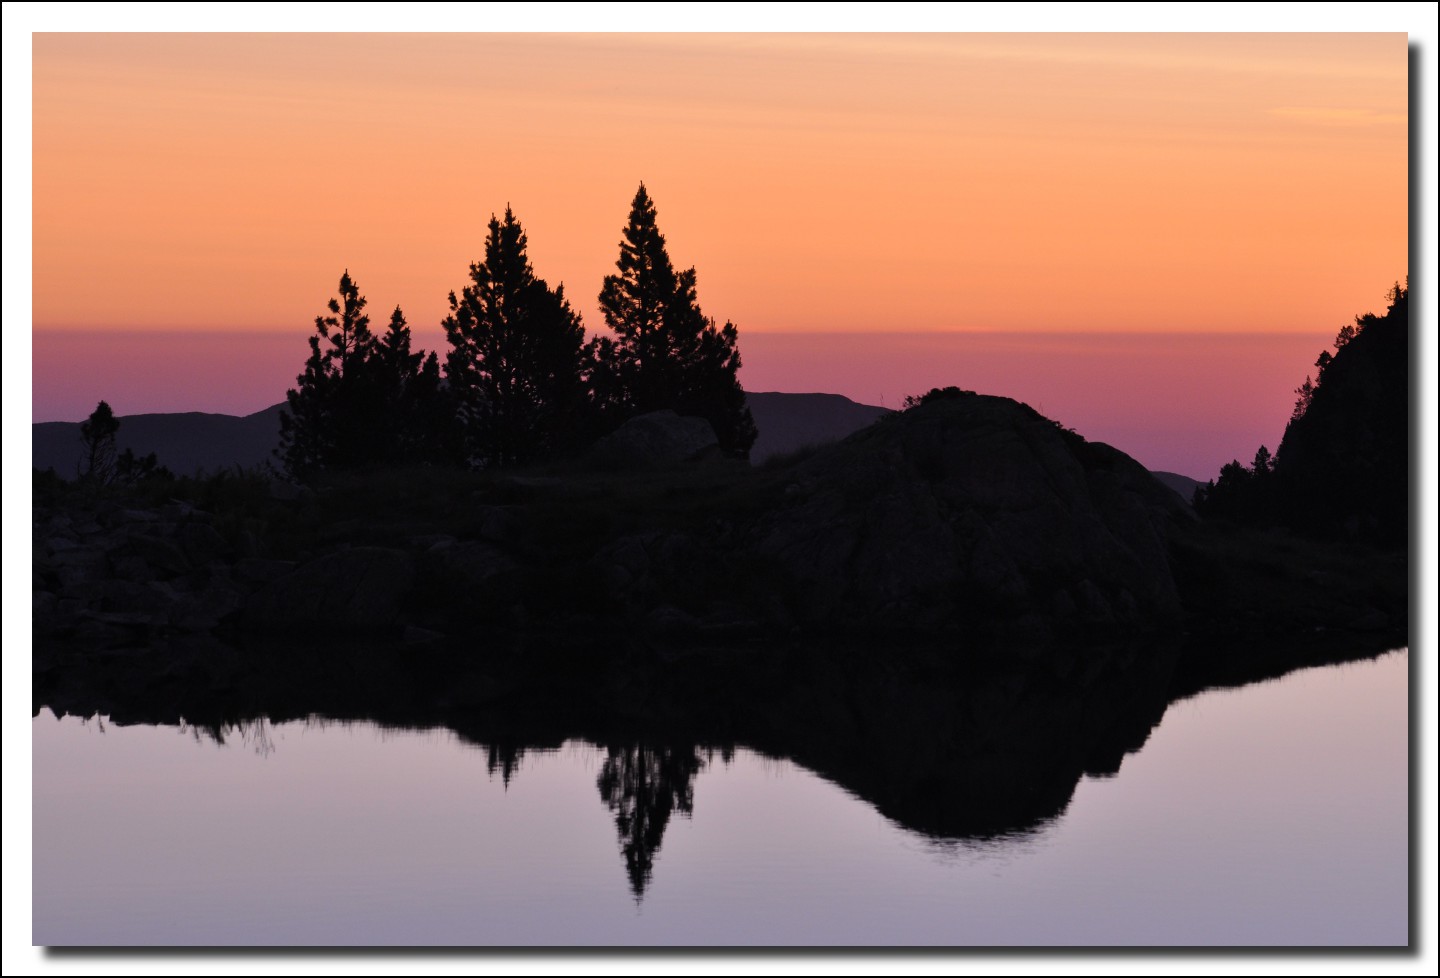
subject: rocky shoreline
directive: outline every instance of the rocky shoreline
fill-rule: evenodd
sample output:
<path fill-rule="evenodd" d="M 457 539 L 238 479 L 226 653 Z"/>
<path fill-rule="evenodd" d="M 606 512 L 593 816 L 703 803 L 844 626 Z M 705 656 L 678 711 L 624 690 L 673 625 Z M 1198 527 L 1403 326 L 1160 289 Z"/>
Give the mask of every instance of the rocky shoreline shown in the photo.
<path fill-rule="evenodd" d="M 658 644 L 865 636 L 1021 647 L 1185 631 L 1235 642 L 1334 631 L 1405 638 L 1407 576 L 1404 556 L 1305 541 L 1287 534 L 1202 525 L 1185 503 L 1126 455 L 1073 434 L 1012 400 L 958 394 L 894 417 L 786 464 L 757 469 L 713 457 L 630 468 L 590 464 L 537 473 L 403 473 L 306 488 L 261 476 L 224 478 L 188 499 L 153 493 L 49 493 L 33 510 L 32 596 L 35 643 L 101 648 L 142 644 L 178 635 L 384 638 L 404 644 L 524 635 L 620 636 Z"/>
<path fill-rule="evenodd" d="M 902 823 L 950 836 L 1015 830 L 1062 810 L 1082 773 L 1109 770 L 1142 742 L 1169 702 L 1207 686 L 1246 683 L 1307 665 L 1371 656 L 1409 643 L 1407 555 L 1199 521 L 1182 501 L 1121 452 L 1083 439 L 1017 403 L 967 394 L 897 415 L 840 443 L 759 470 L 715 457 L 629 468 L 589 464 L 521 473 L 389 472 L 304 489 L 254 474 L 126 493 L 38 492 L 33 512 L 33 707 L 133 722 L 210 724 L 313 715 L 455 729 L 475 739 L 633 737 L 745 743 L 795 758 L 855 789 Z"/>

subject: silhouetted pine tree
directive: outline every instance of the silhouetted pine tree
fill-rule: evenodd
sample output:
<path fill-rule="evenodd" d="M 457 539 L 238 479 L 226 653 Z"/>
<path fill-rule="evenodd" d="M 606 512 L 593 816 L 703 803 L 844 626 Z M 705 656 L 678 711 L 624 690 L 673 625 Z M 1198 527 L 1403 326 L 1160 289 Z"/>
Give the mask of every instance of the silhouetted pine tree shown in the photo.
<path fill-rule="evenodd" d="M 309 337 L 310 355 L 295 388 L 287 392 L 287 408 L 281 411 L 281 445 L 277 451 L 288 473 L 300 478 L 322 469 L 354 468 L 370 460 L 365 426 L 373 412 L 366 409 L 367 361 L 375 341 L 364 309 L 366 302 L 346 270 L 339 281 L 339 296 L 328 301 L 330 315 L 315 317 L 316 334 Z"/>
<path fill-rule="evenodd" d="M 731 322 L 719 327 L 699 309 L 694 268 L 676 274 L 656 222 L 656 210 L 642 183 L 637 191 L 619 249 L 618 274 L 606 277 L 599 299 L 606 323 L 615 335 L 610 360 L 602 359 L 601 377 L 610 370 L 621 413 L 638 414 L 669 408 L 681 414 L 705 417 L 714 426 L 722 451 L 745 458 L 757 434 L 736 375 L 740 366 L 737 329 Z"/>
<path fill-rule="evenodd" d="M 1243 523 L 1256 523 L 1257 509 L 1255 504 L 1256 474 L 1254 469 L 1245 466 L 1236 459 L 1221 468 L 1218 479 L 1197 487 L 1192 501 L 1198 513 L 1208 518 L 1221 518 Z"/>
<path fill-rule="evenodd" d="M 287 407 L 281 411 L 281 443 L 277 453 L 290 475 L 303 478 L 317 471 L 442 462 L 455 452 L 446 439 L 448 415 L 436 355 L 412 352 L 410 331 L 398 306 L 383 337 L 376 337 L 370 329 L 365 300 L 347 271 L 340 279 L 339 296 L 328 303 L 329 316 L 317 316 L 304 371 L 297 379 L 297 387 L 287 393 Z"/>
<path fill-rule="evenodd" d="M 1395 284 L 1387 295 L 1388 306 L 1384 315 L 1363 314 L 1341 329 L 1335 340 L 1333 357 L 1323 353 L 1317 363 L 1321 371 L 1313 385 L 1307 382 L 1276 454 L 1274 465 L 1279 516 L 1296 528 L 1321 536 L 1348 536 L 1358 540 L 1401 546 L 1409 540 L 1409 439 L 1408 282 Z"/>
<path fill-rule="evenodd" d="M 117 454 L 116 439 L 121 423 L 107 402 L 102 400 L 80 428 L 84 454 L 77 473 L 80 483 L 92 489 L 101 489 L 116 486 L 129 486 L 141 481 L 150 479 L 173 480 L 173 474 L 159 463 L 155 453 L 137 457 L 129 447 Z"/>
<path fill-rule="evenodd" d="M 368 363 L 377 398 L 382 407 L 375 434 L 378 452 L 391 464 L 412 465 L 458 464 L 463 456 L 453 402 L 441 381 L 438 359 L 434 352 L 412 351 L 411 334 L 401 309 L 398 305 L 393 312 L 387 330 L 376 342 Z"/>
<path fill-rule="evenodd" d="M 108 484 L 114 477 L 116 454 L 115 441 L 120 425 L 107 401 L 101 400 L 94 411 L 80 426 L 80 433 L 85 451 L 79 476 L 82 481 L 102 485 Z"/>
<path fill-rule="evenodd" d="M 471 285 L 449 296 L 451 313 L 443 323 L 451 347 L 446 362 L 446 376 L 457 401 L 470 459 L 479 466 L 506 465 L 541 458 L 571 446 L 590 434 L 591 399 L 587 387 L 593 348 L 586 343 L 583 324 L 563 294 L 563 286 L 552 289 L 536 275 L 526 253 L 527 237 L 508 206 L 503 221 L 491 217 L 483 262 L 470 264 Z"/>
<path fill-rule="evenodd" d="M 1323 350 L 1315 362 L 1319 372 L 1296 389 L 1297 399 L 1280 445 L 1274 456 L 1262 445 L 1249 469 L 1236 460 L 1223 467 L 1219 479 L 1196 489 L 1194 505 L 1202 515 L 1255 524 L 1283 523 L 1314 536 L 1345 536 L 1387 546 L 1402 545 L 1408 541 L 1408 378 L 1408 283 L 1391 288 L 1385 315 L 1365 314 L 1341 329 L 1334 342 L 1335 354 Z"/>

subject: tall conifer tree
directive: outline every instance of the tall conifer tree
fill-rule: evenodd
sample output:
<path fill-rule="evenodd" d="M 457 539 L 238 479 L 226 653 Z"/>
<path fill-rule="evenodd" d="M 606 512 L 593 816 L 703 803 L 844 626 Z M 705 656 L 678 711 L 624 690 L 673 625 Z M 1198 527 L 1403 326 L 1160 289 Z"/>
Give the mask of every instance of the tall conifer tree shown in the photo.
<path fill-rule="evenodd" d="M 737 329 L 728 321 L 722 328 L 699 310 L 695 269 L 675 272 L 656 221 L 656 209 L 642 182 L 636 194 L 620 246 L 617 274 L 606 277 L 599 299 L 607 325 L 614 334 L 613 369 L 623 412 L 634 414 L 669 408 L 681 414 L 704 417 L 713 425 L 722 450 L 735 456 L 746 457 L 757 433 L 736 374 L 740 366 Z"/>
<path fill-rule="evenodd" d="M 297 379 L 297 387 L 287 392 L 287 404 L 281 413 L 281 444 L 277 453 L 290 475 L 304 478 L 318 471 L 445 461 L 444 417 L 436 356 L 412 351 L 409 327 L 397 306 L 383 337 L 371 333 L 365 298 L 347 272 L 340 278 L 339 295 L 328 302 L 329 315 L 317 317 L 304 372 Z"/>
<path fill-rule="evenodd" d="M 586 433 L 589 398 L 586 386 L 590 360 L 583 325 L 559 286 L 552 290 L 534 271 L 527 254 L 528 240 L 521 226 L 508 206 L 503 221 L 491 216 L 483 262 L 470 264 L 471 284 L 449 298 L 451 313 L 443 323 L 451 347 L 446 362 L 446 377 L 457 396 L 471 460 L 481 465 L 506 465 L 537 459 L 564 449 Z"/>
<path fill-rule="evenodd" d="M 364 384 L 365 362 L 375 341 L 364 309 L 367 302 L 346 270 L 340 279 L 338 296 L 328 301 L 329 314 L 315 317 L 315 334 L 309 338 L 310 353 L 303 373 L 297 377 L 297 387 L 287 392 L 287 407 L 281 411 L 281 444 L 277 452 L 288 472 L 300 478 L 322 469 L 355 467 L 364 460 L 363 420 L 356 416 L 362 400 L 357 389 Z"/>
<path fill-rule="evenodd" d="M 410 329 L 398 305 L 393 312 L 387 331 L 376 340 L 369 364 L 377 408 L 380 412 L 374 434 L 380 450 L 392 463 L 413 465 L 457 464 L 462 456 L 454 416 L 454 407 L 441 381 L 438 359 L 434 352 L 412 351 Z"/>

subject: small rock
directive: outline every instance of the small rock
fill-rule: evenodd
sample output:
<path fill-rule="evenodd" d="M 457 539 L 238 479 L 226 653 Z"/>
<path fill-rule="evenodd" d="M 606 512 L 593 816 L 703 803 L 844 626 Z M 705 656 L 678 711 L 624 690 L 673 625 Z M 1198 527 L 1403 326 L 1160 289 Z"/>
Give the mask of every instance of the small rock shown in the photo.
<path fill-rule="evenodd" d="M 293 561 L 249 557 L 241 559 L 234 564 L 233 573 L 239 580 L 250 583 L 265 583 L 276 579 L 293 570 L 297 564 Z"/>
<path fill-rule="evenodd" d="M 697 631 L 701 623 L 692 615 L 672 606 L 663 605 L 656 608 L 646 616 L 645 623 L 647 631 L 658 634 L 670 634 Z"/>
<path fill-rule="evenodd" d="M 154 575 L 151 569 L 142 556 L 132 554 L 117 559 L 113 562 L 115 575 L 122 580 L 143 583 L 153 580 Z"/>
<path fill-rule="evenodd" d="M 482 539 L 495 543 L 507 543 L 512 540 L 516 523 L 514 515 L 511 510 L 500 506 L 485 506 L 480 508 L 471 516 L 478 525 L 478 536 Z"/>
<path fill-rule="evenodd" d="M 515 561 L 493 545 L 482 541 L 471 541 L 456 544 L 439 552 L 446 574 L 471 587 L 486 584 L 494 579 L 512 571 L 517 567 Z"/>
<path fill-rule="evenodd" d="M 191 570 L 191 562 L 180 548 L 170 541 L 139 531 L 131 531 L 126 534 L 124 542 L 134 553 L 141 555 L 153 569 L 163 574 L 179 575 Z"/>
<path fill-rule="evenodd" d="M 213 526 L 203 522 L 186 522 L 179 527 L 178 536 L 180 545 L 192 563 L 202 565 L 221 555 L 228 553 L 230 549 L 229 544 Z"/>

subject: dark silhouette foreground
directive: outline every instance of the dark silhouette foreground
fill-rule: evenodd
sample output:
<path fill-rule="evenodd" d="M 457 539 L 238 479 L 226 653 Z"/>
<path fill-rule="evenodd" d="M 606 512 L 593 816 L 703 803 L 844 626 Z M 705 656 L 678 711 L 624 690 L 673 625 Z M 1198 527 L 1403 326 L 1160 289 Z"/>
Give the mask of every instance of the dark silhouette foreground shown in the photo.
<path fill-rule="evenodd" d="M 37 482 L 35 515 L 33 705 L 121 722 L 187 722 L 217 729 L 260 716 L 368 717 L 390 725 L 447 726 L 494 748 L 492 767 L 513 779 L 525 745 L 584 735 L 612 749 L 596 788 L 614 818 L 628 880 L 638 897 L 657 871 L 665 826 L 691 810 L 700 745 L 739 744 L 791 757 L 860 795 L 905 826 L 949 838 L 1022 831 L 1062 811 L 1082 774 L 1110 771 L 1141 742 L 1172 699 L 1209 684 L 1240 682 L 1408 644 L 1408 583 L 1405 556 L 1267 530 L 1209 526 L 1134 461 L 1014 402 L 947 388 L 845 440 L 759 469 L 721 457 L 630 472 L 578 467 L 475 472 L 421 467 L 329 480 L 312 491 L 245 474 L 138 486 L 100 496 Z"/>
<path fill-rule="evenodd" d="M 371 331 L 366 299 L 346 270 L 327 314 L 316 317 L 309 356 L 281 414 L 281 444 L 275 453 L 290 477 L 307 482 L 326 472 L 367 471 L 399 465 L 484 468 L 507 467 L 570 455 L 631 418 L 663 410 L 705 419 L 714 429 L 724 454 L 745 459 L 758 435 L 737 378 L 740 362 L 737 327 L 705 317 L 698 306 L 695 270 L 675 271 L 656 223 L 656 208 L 641 184 L 621 240 L 618 274 L 606 277 L 599 301 L 611 334 L 586 340 L 584 325 L 559 284 L 553 289 L 536 274 L 528 255 L 528 238 L 511 209 L 489 221 L 483 260 L 470 264 L 468 285 L 449 295 L 450 312 L 442 323 L 448 343 L 442 385 L 437 354 L 412 351 L 410 330 L 398 305 L 383 336 Z"/>
<path fill-rule="evenodd" d="M 1334 342 L 1335 354 L 1323 350 L 1316 361 L 1317 376 L 1305 379 L 1276 453 L 1261 445 L 1249 467 L 1236 460 L 1224 466 L 1218 479 L 1196 491 L 1195 504 L 1200 514 L 1252 525 L 1283 525 L 1313 536 L 1354 540 L 1389 547 L 1406 547 L 1409 539 L 1409 346 L 1408 287 L 1397 283 L 1387 296 L 1388 306 L 1384 315 L 1363 314 L 1341 329 Z"/>

